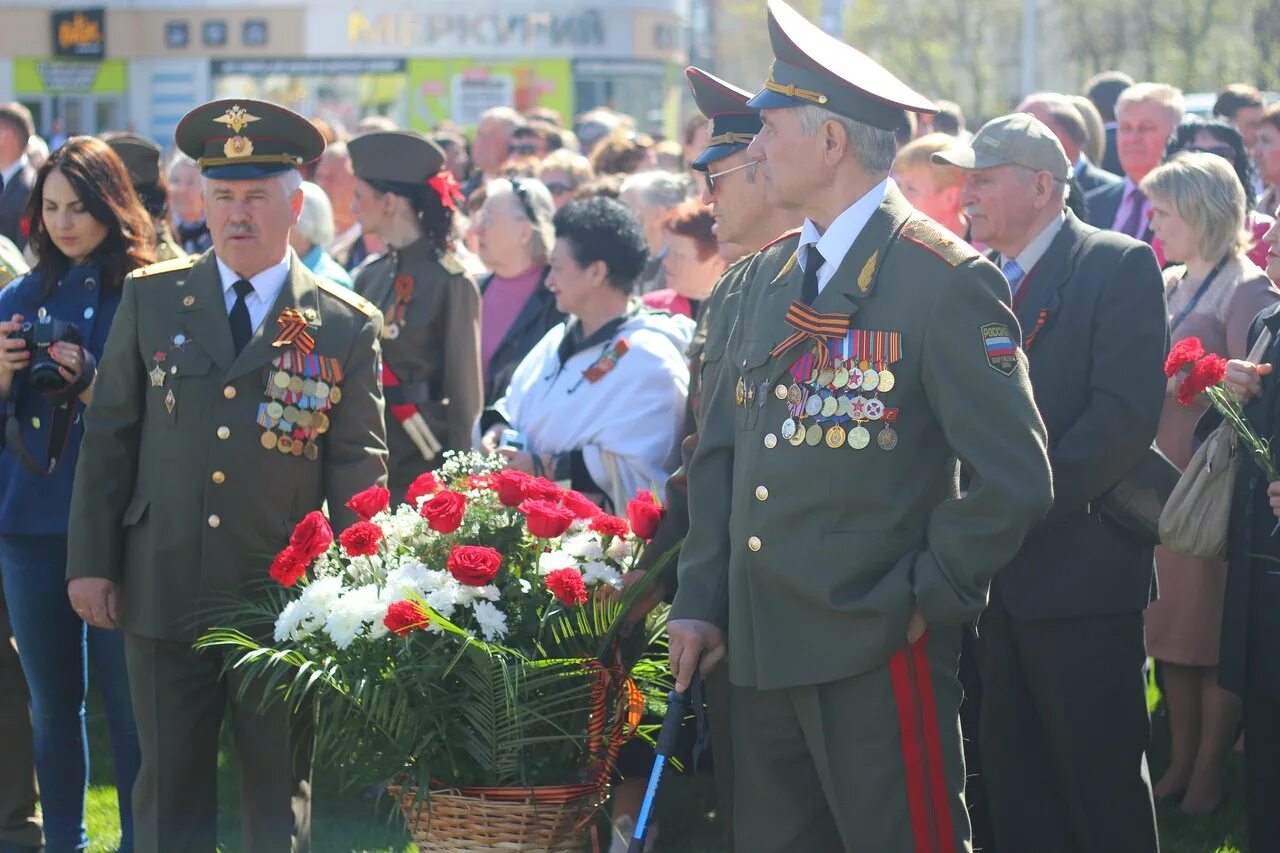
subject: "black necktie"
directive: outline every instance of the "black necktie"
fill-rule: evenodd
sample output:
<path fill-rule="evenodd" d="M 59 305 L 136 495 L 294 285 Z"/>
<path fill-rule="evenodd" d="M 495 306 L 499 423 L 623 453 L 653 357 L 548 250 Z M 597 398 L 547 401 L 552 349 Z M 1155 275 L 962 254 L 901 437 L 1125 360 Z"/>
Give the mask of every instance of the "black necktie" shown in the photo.
<path fill-rule="evenodd" d="M 232 335 L 234 348 L 237 355 L 241 352 L 252 336 L 253 332 L 249 313 L 246 302 L 247 295 L 253 291 L 253 285 L 248 281 L 242 279 L 233 284 L 233 288 L 237 296 L 229 314 L 230 327 Z"/>
<path fill-rule="evenodd" d="M 815 243 L 807 247 L 806 262 L 802 284 L 801 300 L 807 305 L 811 306 L 818 296 L 818 270 L 824 264 L 825 260 L 818 250 Z"/>

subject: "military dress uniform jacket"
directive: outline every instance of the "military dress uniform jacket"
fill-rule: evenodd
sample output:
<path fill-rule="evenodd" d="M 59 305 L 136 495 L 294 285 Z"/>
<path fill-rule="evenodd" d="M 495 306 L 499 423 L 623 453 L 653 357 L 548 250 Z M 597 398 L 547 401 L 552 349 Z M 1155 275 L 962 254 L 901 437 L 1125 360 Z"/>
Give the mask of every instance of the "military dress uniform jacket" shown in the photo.
<path fill-rule="evenodd" d="M 292 252 L 287 279 L 263 323 L 239 355 L 235 355 L 222 285 L 212 251 L 200 257 L 151 265 L 127 277 L 85 418 L 85 431 L 72 497 L 67 577 L 102 577 L 121 584 L 120 621 L 126 631 L 152 639 L 190 641 L 206 627 L 210 598 L 240 591 L 245 584 L 266 579 L 272 559 L 286 544 L 296 522 L 326 502 L 336 531 L 357 519 L 343 506 L 353 494 L 386 478 L 386 452 L 379 370 L 381 317 L 365 300 L 310 273 Z M 274 347 L 278 317 L 289 307 L 303 316 L 315 347 L 306 361 L 294 346 Z M 263 413 L 281 402 L 292 425 Z M 292 395 L 281 399 L 278 380 Z"/>
<path fill-rule="evenodd" d="M 385 361 L 400 385 L 394 389 L 388 381 L 387 406 L 414 404 L 443 449 L 469 449 L 472 429 L 482 409 L 483 392 L 480 340 L 480 296 L 475 284 L 452 254 L 439 254 L 424 238 L 405 247 L 382 254 L 366 262 L 353 276 L 355 290 L 375 305 L 384 318 L 382 335 Z M 387 415 L 390 481 L 397 499 L 416 476 L 437 464 L 439 459 L 426 459 L 395 416 Z"/>
<path fill-rule="evenodd" d="M 1019 340 L 1006 282 L 995 267 L 913 210 L 893 185 L 812 307 L 821 314 L 849 317 L 853 342 L 873 343 L 895 378 L 864 392 L 881 418 L 863 426 L 878 433 L 865 445 L 829 446 L 824 422 L 816 445 L 784 439 L 784 424 L 790 414 L 789 386 L 810 380 L 796 365 L 813 349 L 807 342 L 770 355 L 794 330 L 785 318 L 801 296 L 802 274 L 790 239 L 762 251 L 745 272 L 744 295 L 690 474 L 690 530 L 679 564 L 679 587 L 670 617 L 706 620 L 727 628 L 731 682 L 764 690 L 833 681 L 875 669 L 903 646 L 910 614 L 917 606 L 930 625 L 956 627 L 974 619 L 985 605 L 990 579 L 1017 551 L 1026 533 L 1048 510 L 1052 497 L 1045 431 L 1032 397 L 1024 355 L 1009 342 Z M 956 457 L 973 472 L 968 494 L 959 499 Z M 798 436 L 815 420 L 802 420 Z"/>

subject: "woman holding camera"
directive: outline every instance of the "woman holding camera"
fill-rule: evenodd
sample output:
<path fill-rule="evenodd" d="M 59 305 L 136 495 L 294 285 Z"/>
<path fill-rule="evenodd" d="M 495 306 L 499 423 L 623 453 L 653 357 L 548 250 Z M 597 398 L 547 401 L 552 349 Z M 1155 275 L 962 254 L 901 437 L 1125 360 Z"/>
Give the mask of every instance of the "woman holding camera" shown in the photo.
<path fill-rule="evenodd" d="M 27 208 L 35 267 L 0 293 L 0 404 L 0 566 L 14 634 L 30 690 L 36 762 L 49 853 L 87 849 L 84 807 L 88 777 L 88 752 L 84 718 L 89 662 L 104 700 L 115 769 L 122 835 L 120 851 L 132 851 L 131 788 L 139 766 L 139 749 L 128 689 L 122 637 L 118 631 L 88 627 L 72 609 L 66 593 L 65 560 L 70 494 L 83 429 L 80 416 L 91 398 L 96 358 L 102 354 L 127 274 L 151 261 L 154 235 L 149 217 L 137 200 L 124 165 L 107 144 L 84 135 L 70 139 L 40 168 Z"/>

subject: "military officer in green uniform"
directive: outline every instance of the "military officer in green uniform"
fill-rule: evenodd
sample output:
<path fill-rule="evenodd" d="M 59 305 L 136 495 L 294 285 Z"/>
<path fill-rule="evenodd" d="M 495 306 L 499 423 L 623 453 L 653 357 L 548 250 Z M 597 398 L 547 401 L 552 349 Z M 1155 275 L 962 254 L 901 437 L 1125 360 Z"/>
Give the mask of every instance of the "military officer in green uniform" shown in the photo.
<path fill-rule="evenodd" d="M 201 165 L 213 252 L 141 268 L 127 279 L 85 418 L 85 432 L 72 501 L 68 562 L 69 594 L 76 610 L 92 625 L 123 628 L 143 762 L 134 792 L 136 848 L 141 853 L 201 853 L 215 849 L 218 730 L 228 708 L 241 773 L 242 850 L 272 852 L 309 849 L 311 741 L 305 727 L 282 702 L 261 708 L 261 687 L 241 693 L 241 675 L 223 672 L 223 656 L 193 650 L 192 641 L 210 626 L 207 609 L 221 597 L 251 594 L 303 515 L 327 503 L 336 530 L 356 520 L 343 506 L 353 494 L 386 478 L 383 406 L 379 377 L 381 315 L 367 300 L 311 274 L 289 247 L 289 231 L 303 204 L 298 167 L 319 157 L 325 142 L 306 119 L 273 104 L 245 99 L 216 101 L 191 110 L 176 127 L 177 146 Z"/>
<path fill-rule="evenodd" d="M 450 172 L 442 171 L 444 155 L 437 145 L 414 131 L 367 133 L 347 143 L 356 177 L 355 212 L 364 232 L 384 239 L 389 249 L 365 262 L 354 274 L 354 289 L 374 304 L 383 316 L 384 379 L 388 409 L 389 480 L 393 497 L 400 498 L 418 475 L 438 465 L 444 450 L 470 448 L 473 429 L 483 406 L 483 384 L 480 349 L 480 298 L 477 286 L 451 251 L 453 220 L 460 194 Z"/>
<path fill-rule="evenodd" d="M 155 143 L 143 137 L 125 133 L 103 136 L 104 140 L 117 154 L 125 166 L 140 201 L 151 217 L 156 236 L 155 255 L 158 262 L 186 257 L 186 252 L 178 245 L 171 232 L 168 213 L 167 187 L 161 180 L 160 162 L 161 150 Z"/>
<path fill-rule="evenodd" d="M 691 520 L 669 625 L 672 663 L 679 689 L 727 655 L 732 686 L 730 709 L 735 774 L 734 845 L 741 851 L 952 851 L 970 849 L 958 720 L 960 693 L 955 677 L 961 629 L 983 609 L 991 576 L 1008 561 L 1053 499 L 1044 428 L 1033 401 L 1007 287 L 997 268 L 913 210 L 888 178 L 901 111 L 934 112 L 930 103 L 858 51 L 825 34 L 779 0 L 770 0 L 769 27 L 775 58 L 768 80 L 750 105 L 761 110 L 762 127 L 747 151 L 761 163 L 770 200 L 806 216 L 800 236 L 768 247 L 748 262 L 737 316 L 689 476 Z M 966 495 L 957 490 L 957 458 L 972 472 Z"/>

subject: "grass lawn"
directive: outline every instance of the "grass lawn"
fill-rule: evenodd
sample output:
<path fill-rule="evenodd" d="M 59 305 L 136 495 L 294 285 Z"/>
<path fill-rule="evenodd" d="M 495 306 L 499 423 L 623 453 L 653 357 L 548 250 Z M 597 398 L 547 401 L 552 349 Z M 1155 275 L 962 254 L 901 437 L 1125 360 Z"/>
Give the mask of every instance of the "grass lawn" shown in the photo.
<path fill-rule="evenodd" d="M 313 850 L 317 853 L 413 853 L 414 848 L 390 811 L 390 801 L 370 799 L 357 790 L 343 790 L 337 770 L 326 768 L 316 773 L 313 797 Z M 711 853 L 723 849 L 715 809 L 715 795 L 708 776 L 668 777 L 656 811 L 661 828 L 656 850 L 677 853 Z M 1241 853 L 1246 850 L 1242 776 L 1239 756 L 1232 758 L 1231 791 L 1225 804 L 1209 818 L 1187 818 L 1173 806 L 1159 806 L 1161 845 L 1163 853 Z M 116 851 L 119 835 L 115 793 L 111 779 L 104 721 L 98 706 L 91 706 L 89 715 L 92 753 L 95 761 L 87 810 L 92 853 Z M 218 782 L 221 802 L 220 836 L 223 853 L 240 851 L 236 770 L 225 748 Z M 1167 762 L 1167 718 L 1152 687 L 1153 737 L 1150 759 L 1153 778 L 1158 777 Z"/>

